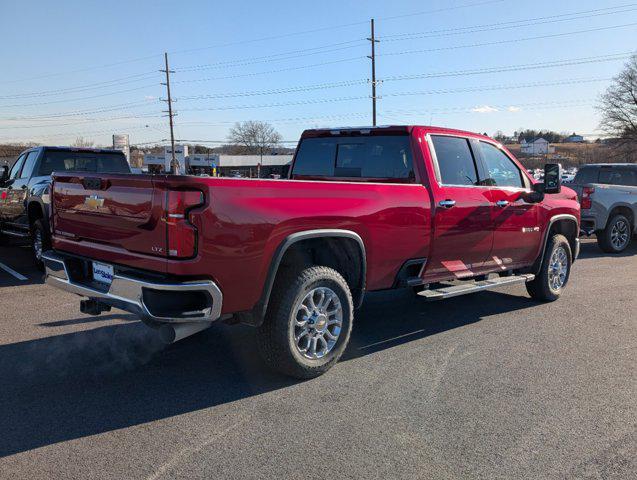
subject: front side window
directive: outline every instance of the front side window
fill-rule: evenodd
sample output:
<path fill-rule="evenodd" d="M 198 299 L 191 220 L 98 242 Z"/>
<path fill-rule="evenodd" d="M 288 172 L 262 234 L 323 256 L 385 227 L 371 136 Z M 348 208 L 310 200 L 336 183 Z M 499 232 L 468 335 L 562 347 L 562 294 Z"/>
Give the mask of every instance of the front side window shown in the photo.
<path fill-rule="evenodd" d="M 304 139 L 299 146 L 293 170 L 293 175 L 302 176 L 324 176 L 340 178 L 358 178 L 394 180 L 403 181 L 413 181 L 415 178 L 409 136 L 373 135 L 375 136 L 314 138 Z"/>
<path fill-rule="evenodd" d="M 480 141 L 482 155 L 484 160 L 488 176 L 484 184 L 503 187 L 512 187 L 523 188 L 524 184 L 522 179 L 520 170 L 508 156 L 497 147 L 487 142 Z"/>
<path fill-rule="evenodd" d="M 440 174 L 442 184 L 447 185 L 474 186 L 478 184 L 478 176 L 475 161 L 470 147 L 469 142 L 466 138 L 447 136 L 432 135 L 431 137 L 435 152 Z"/>
<path fill-rule="evenodd" d="M 24 163 L 25 157 L 26 159 L 26 154 L 24 154 L 19 157 L 13 165 L 10 171 L 9 175 L 9 179 L 13 180 L 17 178 L 18 174 L 19 174 Z"/>
<path fill-rule="evenodd" d="M 39 154 L 39 151 L 36 150 L 29 153 L 26 159 L 24 166 L 21 171 L 20 178 L 30 178 L 32 173 Z"/>

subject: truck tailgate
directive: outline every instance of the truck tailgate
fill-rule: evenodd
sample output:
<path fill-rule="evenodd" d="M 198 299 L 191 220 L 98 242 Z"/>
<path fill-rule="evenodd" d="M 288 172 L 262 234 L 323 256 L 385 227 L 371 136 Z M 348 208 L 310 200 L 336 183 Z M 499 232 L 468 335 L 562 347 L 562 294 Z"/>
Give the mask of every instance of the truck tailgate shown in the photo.
<path fill-rule="evenodd" d="M 136 175 L 105 175 L 73 172 L 55 175 L 52 190 L 52 222 L 55 236 L 78 241 L 89 241 L 125 250 L 131 252 L 162 256 L 166 255 L 166 227 L 163 217 L 165 192 L 154 188 L 154 180 L 152 176 Z"/>

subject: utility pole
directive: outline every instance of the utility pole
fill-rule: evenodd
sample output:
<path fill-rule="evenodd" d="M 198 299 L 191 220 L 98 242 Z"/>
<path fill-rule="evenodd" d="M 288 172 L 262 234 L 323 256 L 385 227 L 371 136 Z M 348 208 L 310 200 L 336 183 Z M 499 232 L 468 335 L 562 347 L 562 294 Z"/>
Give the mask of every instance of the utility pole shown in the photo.
<path fill-rule="evenodd" d="M 174 134 L 173 119 L 174 115 L 172 109 L 172 102 L 170 88 L 170 73 L 175 73 L 169 69 L 167 52 L 165 52 L 165 70 L 160 70 L 161 72 L 165 72 L 166 78 L 166 82 L 161 84 L 166 86 L 167 90 L 167 100 L 168 106 L 168 110 L 166 113 L 168 114 L 170 127 L 171 149 L 172 158 L 171 161 L 171 173 L 176 175 L 179 174 L 179 163 L 176 159 L 175 154 L 175 147 Z"/>
<path fill-rule="evenodd" d="M 376 83 L 375 56 L 375 43 L 380 41 L 375 39 L 374 24 L 374 20 L 372 17 L 371 22 L 371 37 L 367 38 L 371 43 L 371 56 L 367 57 L 371 59 L 372 75 L 371 83 L 372 87 L 372 114 L 373 126 L 377 126 L 376 100 L 377 100 L 376 91 Z"/>

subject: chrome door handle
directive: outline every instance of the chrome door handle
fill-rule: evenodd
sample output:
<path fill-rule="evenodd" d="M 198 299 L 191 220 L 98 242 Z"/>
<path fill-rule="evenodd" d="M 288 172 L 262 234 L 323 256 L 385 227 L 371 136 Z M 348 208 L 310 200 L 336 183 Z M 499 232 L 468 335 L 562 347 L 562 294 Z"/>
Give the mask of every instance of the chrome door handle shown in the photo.
<path fill-rule="evenodd" d="M 439 202 L 439 206 L 449 209 L 455 206 L 456 202 L 455 200 L 446 199 Z"/>
<path fill-rule="evenodd" d="M 501 201 L 497 201 L 496 204 L 497 206 L 502 208 L 508 206 L 509 204 L 509 202 L 505 200 L 499 200 Z"/>

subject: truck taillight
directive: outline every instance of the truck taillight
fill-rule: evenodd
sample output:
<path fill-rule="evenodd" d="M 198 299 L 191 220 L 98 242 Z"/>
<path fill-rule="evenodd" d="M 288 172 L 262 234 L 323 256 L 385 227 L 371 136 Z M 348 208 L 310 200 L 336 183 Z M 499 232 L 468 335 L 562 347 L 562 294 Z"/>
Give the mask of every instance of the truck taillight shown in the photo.
<path fill-rule="evenodd" d="M 204 203 L 203 193 L 199 191 L 168 191 L 167 198 L 166 218 L 167 230 L 167 248 L 169 257 L 185 258 L 189 258 L 194 256 L 196 252 L 197 232 L 196 228 L 189 222 L 188 215 L 189 210 Z"/>
<path fill-rule="evenodd" d="M 592 206 L 592 202 L 591 195 L 594 193 L 595 189 L 594 187 L 589 187 L 585 186 L 582 191 L 581 204 L 581 209 L 590 209 Z"/>

